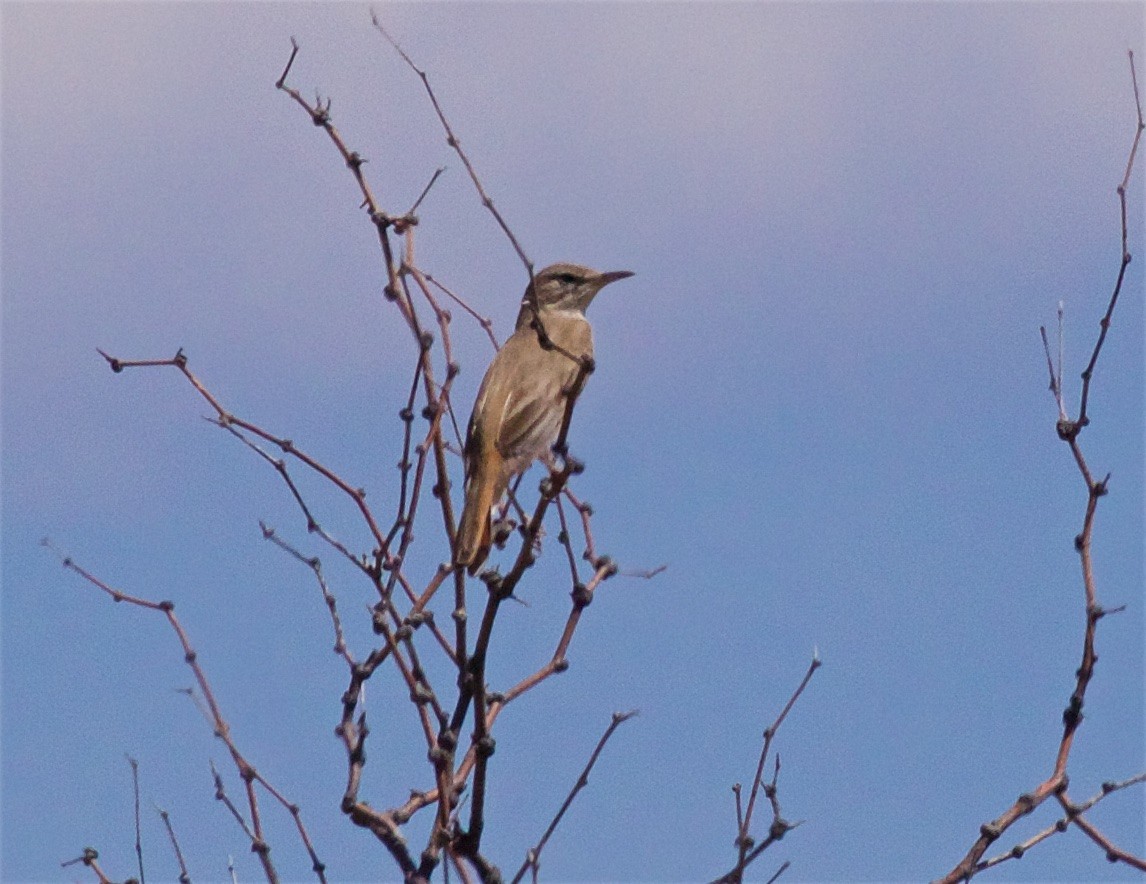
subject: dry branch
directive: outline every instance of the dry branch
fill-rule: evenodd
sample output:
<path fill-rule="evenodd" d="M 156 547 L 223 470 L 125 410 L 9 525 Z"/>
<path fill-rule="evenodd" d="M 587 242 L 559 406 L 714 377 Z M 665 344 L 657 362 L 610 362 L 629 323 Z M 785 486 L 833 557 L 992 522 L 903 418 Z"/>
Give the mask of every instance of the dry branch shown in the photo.
<path fill-rule="evenodd" d="M 156 807 L 166 830 L 180 869 L 180 874 L 177 880 L 182 884 L 191 884 L 191 880 L 181 848 L 173 827 L 171 823 L 169 813 L 164 809 Z"/>
<path fill-rule="evenodd" d="M 1077 419 L 1070 420 L 1064 407 L 1061 362 L 1057 369 L 1051 357 L 1045 327 L 1040 329 L 1050 377 L 1050 387 L 1058 409 L 1056 433 L 1067 445 L 1085 486 L 1087 495 L 1082 529 L 1073 542 L 1079 555 L 1083 581 L 1085 621 L 1081 662 L 1076 672 L 1075 685 L 1063 714 L 1063 730 L 1051 774 L 1032 791 L 1021 795 L 1000 816 L 981 826 L 979 836 L 960 862 L 940 880 L 944 884 L 957 884 L 971 879 L 977 873 L 998 864 L 1001 860 L 982 860 L 988 848 L 1019 819 L 1031 813 L 1049 797 L 1055 796 L 1067 814 L 1068 822 L 1075 825 L 1103 849 L 1108 860 L 1146 869 L 1146 862 L 1116 847 L 1071 804 L 1067 795 L 1069 758 L 1077 731 L 1082 722 L 1084 700 L 1097 663 L 1096 636 L 1098 622 L 1109 612 L 1098 603 L 1092 556 L 1092 540 L 1095 515 L 1099 499 L 1107 494 L 1110 475 L 1096 480 L 1090 469 L 1079 444 L 1079 434 L 1090 422 L 1087 411 L 1091 384 L 1131 259 L 1126 218 L 1126 193 L 1142 132 L 1145 128 L 1132 51 L 1129 55 L 1137 122 L 1124 176 L 1117 189 L 1120 206 L 1122 252 L 1115 283 L 1100 325 L 1100 331 L 1086 367 L 1082 373 L 1082 389 Z M 1051 834 L 1045 831 L 1012 849 L 1016 858 Z"/>
<path fill-rule="evenodd" d="M 125 602 L 133 606 L 163 614 L 182 647 L 185 661 L 191 669 L 209 711 L 214 734 L 224 743 L 244 783 L 251 826 L 243 825 L 244 831 L 251 842 L 251 850 L 258 856 L 268 882 L 278 882 L 278 876 L 270 857 L 270 847 L 265 838 L 256 787 L 260 786 L 292 815 L 301 839 L 312 861 L 312 867 L 321 883 L 325 884 L 324 864 L 318 859 L 300 815 L 298 806 L 291 802 L 250 763 L 239 749 L 231 734 L 230 727 L 223 715 L 188 635 L 174 613 L 174 604 L 169 601 L 154 601 L 130 595 L 112 587 L 73 561 L 70 557 L 60 554 L 46 538 L 41 544 L 57 553 L 64 568 L 73 572 L 117 602 Z M 242 819 L 236 808 L 236 816 Z"/>
<path fill-rule="evenodd" d="M 610 723 L 596 745 L 586 765 L 560 807 L 536 845 L 529 849 L 525 860 L 512 880 L 512 884 L 518 884 L 527 871 L 531 871 L 534 881 L 536 882 L 540 867 L 540 856 L 545 846 L 579 792 L 588 785 L 588 777 L 607 743 L 620 725 L 637 715 L 636 709 L 625 713 L 615 712 Z"/>
<path fill-rule="evenodd" d="M 806 688 L 822 661 L 816 651 L 800 682 L 787 701 L 778 716 L 764 731 L 761 751 L 756 768 L 746 810 L 741 804 L 742 792 L 739 782 L 733 786 L 736 806 L 737 830 L 735 842 L 738 852 L 736 866 L 711 884 L 740 884 L 747 868 L 769 848 L 801 823 L 791 823 L 783 818 L 778 799 L 777 783 L 780 766 L 779 754 L 774 756 L 774 769 L 771 781 L 766 783 L 763 779 L 764 768 L 775 737 L 780 727 Z M 772 808 L 772 818 L 766 838 L 757 843 L 750 833 L 755 806 L 761 790 Z M 770 880 L 775 880 L 788 867 L 786 862 Z"/>
<path fill-rule="evenodd" d="M 299 44 L 292 39 L 289 57 L 275 85 L 322 131 L 352 176 L 364 210 L 377 235 L 384 276 L 383 298 L 397 309 L 413 347 L 411 380 L 399 411 L 399 480 L 392 520 L 384 519 L 366 502 L 366 491 L 283 436 L 231 412 L 191 370 L 182 349 L 169 359 L 124 359 L 99 351 L 112 370 L 175 368 L 212 410 L 208 420 L 230 434 L 276 472 L 304 520 L 306 533 L 316 536 L 368 580 L 377 598 L 369 614 L 375 645 L 359 653 L 350 646 L 336 596 L 319 558 L 262 521 L 262 537 L 310 571 L 329 614 L 335 652 L 348 670 L 335 732 L 345 751 L 346 776 L 339 809 L 356 825 L 370 832 L 384 846 L 408 882 L 428 881 L 438 866 L 464 880 L 499 881 L 501 873 L 481 849 L 494 723 L 506 705 L 569 666 L 567 654 L 582 614 L 602 582 L 617 573 L 616 563 L 596 551 L 590 524 L 591 509 L 568 490 L 568 481 L 583 469 L 566 447 L 573 408 L 594 362 L 565 353 L 577 362 L 576 378 L 567 394 L 555 455 L 530 516 L 523 514 L 517 535 L 500 538 L 512 542 L 508 572 L 486 571 L 481 578 L 486 597 L 476 634 L 471 633 L 465 570 L 453 566 L 456 529 L 453 471 L 461 466 L 462 433 L 450 394 L 460 369 L 454 355 L 452 305 L 457 305 L 498 346 L 491 322 L 417 263 L 415 245 L 419 208 L 443 170 L 437 169 L 410 208 L 399 215 L 386 211 L 365 173 L 366 157 L 353 149 L 333 122 L 330 98 L 309 100 L 288 81 L 300 55 Z M 485 663 L 496 650 L 494 627 L 501 603 L 512 596 L 538 556 L 545 517 L 555 502 L 561 524 L 560 543 L 570 567 L 572 607 L 550 658 L 503 693 L 489 690 Z M 382 810 L 361 799 L 370 729 L 363 701 L 365 684 L 384 666 L 394 667 L 404 686 L 429 766 L 432 786 Z M 263 789 L 290 812 L 321 882 L 325 875 L 295 806 L 278 793 L 240 753 L 171 602 L 154 602 L 120 593 L 65 558 L 65 565 L 116 599 L 163 613 L 177 635 L 200 690 L 191 694 L 230 753 L 243 785 L 244 799 L 238 805 L 227 795 L 221 774 L 214 770 L 216 797 L 230 811 L 258 855 L 268 881 L 278 880 L 264 831 L 258 792 Z M 315 474 L 325 489 L 352 500 L 369 547 L 363 552 L 352 538 L 337 538 L 323 526 L 319 508 L 304 494 L 296 473 Z M 532 265 L 506 221 L 497 210 L 450 125 L 426 76 L 375 20 L 375 25 L 420 79 L 453 150 L 459 155 L 480 197 L 532 276 Z M 410 556 L 417 538 L 415 526 L 426 522 L 426 504 L 438 513 L 449 555 L 422 580 L 413 573 Z M 578 510 L 590 572 L 581 578 L 562 495 Z M 420 811 L 432 807 L 434 817 L 421 851 L 409 844 L 402 826 Z M 454 635 L 446 637 L 434 618 L 448 594 Z M 623 716 L 615 721 L 591 758 L 585 776 Z M 556 350 L 535 314 L 534 326 L 543 345 Z M 468 789 L 468 806 L 464 821 L 460 799 Z M 583 784 L 580 780 L 565 802 L 570 803 Z"/>

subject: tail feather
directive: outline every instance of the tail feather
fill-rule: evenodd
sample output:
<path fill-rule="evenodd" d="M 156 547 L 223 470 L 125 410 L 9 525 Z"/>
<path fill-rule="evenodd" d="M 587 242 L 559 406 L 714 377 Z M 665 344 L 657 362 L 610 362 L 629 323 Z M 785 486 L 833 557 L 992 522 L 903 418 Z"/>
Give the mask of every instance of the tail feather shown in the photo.
<path fill-rule="evenodd" d="M 487 558 L 491 545 L 491 510 L 494 505 L 497 481 L 491 470 L 481 468 L 485 465 L 478 463 L 476 474 L 467 481 L 464 508 L 458 530 L 455 563 L 466 567 L 471 575 L 475 574 Z"/>

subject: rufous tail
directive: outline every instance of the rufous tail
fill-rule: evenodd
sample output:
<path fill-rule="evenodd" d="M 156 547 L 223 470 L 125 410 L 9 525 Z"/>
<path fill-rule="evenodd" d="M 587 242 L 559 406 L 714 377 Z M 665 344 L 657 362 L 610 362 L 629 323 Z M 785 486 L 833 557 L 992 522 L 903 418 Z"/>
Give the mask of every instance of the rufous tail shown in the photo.
<path fill-rule="evenodd" d="M 491 545 L 491 511 L 494 501 L 496 479 L 478 463 L 478 473 L 467 482 L 465 503 L 458 531 L 456 563 L 465 566 L 471 575 L 475 574 L 487 558 Z"/>

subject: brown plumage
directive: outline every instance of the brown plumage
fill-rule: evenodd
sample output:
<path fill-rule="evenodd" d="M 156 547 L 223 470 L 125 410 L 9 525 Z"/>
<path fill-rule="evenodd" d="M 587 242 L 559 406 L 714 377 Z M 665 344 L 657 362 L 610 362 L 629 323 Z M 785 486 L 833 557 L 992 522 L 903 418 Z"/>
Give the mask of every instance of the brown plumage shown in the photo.
<path fill-rule="evenodd" d="M 537 273 L 523 297 L 515 331 L 495 356 L 481 383 L 469 424 L 465 449 L 465 502 L 457 538 L 455 562 L 475 574 L 488 555 L 491 543 L 491 508 L 500 501 L 514 477 L 526 470 L 535 460 L 546 456 L 556 441 L 565 412 L 567 391 L 576 378 L 579 366 L 575 359 L 593 354 L 592 332 L 583 312 L 603 286 L 632 275 L 629 271 L 602 273 L 574 264 L 558 263 Z M 531 294 L 535 291 L 538 313 L 547 336 L 556 347 L 544 349 L 532 324 Z"/>

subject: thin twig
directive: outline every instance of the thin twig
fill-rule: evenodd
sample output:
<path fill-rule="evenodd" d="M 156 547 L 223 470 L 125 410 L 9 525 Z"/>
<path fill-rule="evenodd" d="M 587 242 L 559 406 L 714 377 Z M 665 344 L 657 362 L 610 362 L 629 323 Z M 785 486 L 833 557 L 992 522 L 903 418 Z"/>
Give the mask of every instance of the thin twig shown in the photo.
<path fill-rule="evenodd" d="M 1061 371 L 1056 371 L 1056 367 L 1053 363 L 1045 326 L 1040 326 L 1039 330 L 1044 349 L 1049 376 L 1049 388 L 1058 406 L 1060 423 L 1067 422 L 1067 416 L 1064 405 L 1061 384 Z"/>
<path fill-rule="evenodd" d="M 413 217 L 415 213 L 439 177 L 446 171 L 446 167 L 440 167 L 436 169 L 431 178 L 417 199 L 406 213 L 406 217 Z"/>
<path fill-rule="evenodd" d="M 141 833 L 140 795 L 138 761 L 129 754 L 127 757 L 132 773 L 134 803 L 135 849 L 139 874 L 139 884 L 146 884 L 144 869 Z"/>
<path fill-rule="evenodd" d="M 317 857 L 300 815 L 298 806 L 290 801 L 247 760 L 232 737 L 229 724 L 224 717 L 189 637 L 174 612 L 174 604 L 168 600 L 158 602 L 129 595 L 112 587 L 55 549 L 49 540 L 45 539 L 40 543 L 55 552 L 66 569 L 75 573 L 117 602 L 124 602 L 137 607 L 162 613 L 182 646 L 185 661 L 191 669 L 210 716 L 215 735 L 224 743 L 243 781 L 250 815 L 250 828 L 244 822 L 244 830 L 252 842 L 252 851 L 258 855 L 268 882 L 278 882 L 278 876 L 270 857 L 270 847 L 264 836 L 255 784 L 261 785 L 271 797 L 291 814 L 304 846 L 312 860 L 312 866 L 321 884 L 325 884 L 324 866 Z M 217 786 L 221 788 L 221 779 L 217 779 Z"/>
<path fill-rule="evenodd" d="M 1077 440 L 1082 429 L 1090 423 L 1087 411 L 1091 379 L 1108 332 L 1130 259 L 1126 215 L 1126 192 L 1144 125 L 1132 52 L 1130 62 L 1137 118 L 1137 125 L 1124 176 L 1117 189 L 1120 203 L 1122 254 L 1116 280 L 1106 311 L 1100 322 L 1100 332 L 1082 377 L 1083 382 L 1078 417 L 1073 421 L 1065 416 L 1062 401 L 1060 369 L 1057 384 L 1044 329 L 1042 335 L 1059 415 L 1056 426 L 1056 433 L 1068 446 L 1086 488 L 1087 498 L 1082 529 L 1073 542 L 1079 555 L 1083 579 L 1085 623 L 1081 663 L 1076 671 L 1075 685 L 1063 715 L 1063 730 L 1051 774 L 1031 792 L 1021 794 L 1002 814 L 980 827 L 979 837 L 955 867 L 939 880 L 942 884 L 960 884 L 995 862 L 982 860 L 988 848 L 1017 820 L 1033 811 L 1049 797 L 1056 796 L 1063 802 L 1069 780 L 1067 770 L 1075 735 L 1083 719 L 1082 711 L 1086 694 L 1098 658 L 1095 646 L 1097 624 L 1108 612 L 1098 604 L 1092 557 L 1092 536 L 1098 500 L 1107 493 L 1109 475 L 1098 481 L 1093 476 Z M 1104 842 L 1096 829 L 1080 816 L 1071 820 L 1116 860 L 1134 864 L 1127 854 Z M 1020 856 L 1029 846 L 1047 838 L 1040 832 L 1036 838 L 1015 847 Z"/>
<path fill-rule="evenodd" d="M 977 864 L 974 870 L 976 874 L 1010 860 L 1022 858 L 1032 847 L 1052 836 L 1067 830 L 1074 818 L 1088 811 L 1108 796 L 1118 791 L 1146 781 L 1146 773 L 1142 773 L 1120 782 L 1104 782 L 1099 792 L 1086 801 L 1071 806 L 1066 815 L 1027 839 L 1017 844 L 1009 850 Z"/>
<path fill-rule="evenodd" d="M 823 663 L 816 651 L 801 681 L 773 723 L 764 731 L 762 748 L 744 816 L 744 821 L 740 831 L 740 838 L 742 842 L 747 838 L 751 824 L 755 803 L 762 784 L 762 777 L 764 765 L 773 740 L 783 722 L 805 689 L 815 672 Z"/>
<path fill-rule="evenodd" d="M 741 786 L 738 782 L 732 787 L 736 798 L 737 826 L 736 846 L 738 853 L 736 865 L 730 870 L 711 884 L 740 884 L 745 870 L 766 850 L 802 823 L 791 823 L 782 817 L 778 798 L 777 781 L 780 768 L 779 755 L 775 759 L 774 775 L 770 783 L 763 783 L 763 769 L 774 738 L 783 722 L 805 689 L 814 673 L 823 664 L 816 650 L 813 654 L 812 660 L 802 679 L 775 720 L 764 730 L 762 751 L 756 768 L 747 808 L 741 809 Z M 774 815 L 766 838 L 758 844 L 749 834 L 755 802 L 761 788 L 769 801 Z M 786 864 L 776 873 L 773 880 L 787 868 Z"/>
<path fill-rule="evenodd" d="M 62 869 L 80 863 L 93 870 L 97 877 L 98 884 L 114 884 L 103 871 L 97 861 L 99 855 L 97 851 L 90 847 L 86 847 L 80 856 L 60 863 Z"/>
<path fill-rule="evenodd" d="M 221 776 L 212 759 L 209 763 L 215 789 L 214 797 L 223 804 L 233 817 L 248 840 L 253 842 L 256 837 L 243 815 L 227 794 Z"/>
<path fill-rule="evenodd" d="M 1137 81 L 1133 51 L 1128 51 L 1137 119 L 1137 124 L 1124 175 L 1117 189 L 1120 207 L 1122 255 L 1116 280 L 1106 312 L 1100 322 L 1100 332 L 1090 359 L 1082 375 L 1083 382 L 1079 412 L 1076 423 L 1079 428 L 1089 423 L 1087 408 L 1091 379 L 1111 323 L 1111 318 L 1119 297 L 1126 271 L 1132 257 L 1128 248 L 1128 234 L 1126 193 L 1143 130 L 1145 125 Z"/>
<path fill-rule="evenodd" d="M 1102 851 L 1107 861 L 1113 863 L 1121 863 L 1140 871 L 1146 872 L 1146 860 L 1124 849 L 1117 846 L 1102 832 L 1085 817 L 1081 815 L 1074 815 L 1070 821 L 1089 837 Z M 1059 796 L 1060 802 L 1069 809 L 1069 800 L 1063 791 Z"/>
<path fill-rule="evenodd" d="M 773 875 L 764 884 L 774 884 L 791 865 L 790 861 L 784 861 Z"/>
<path fill-rule="evenodd" d="M 596 745 L 586 765 L 560 807 L 536 845 L 529 850 L 525 860 L 510 883 L 517 884 L 523 877 L 528 869 L 532 869 L 536 875 L 539 870 L 541 853 L 566 812 L 580 791 L 588 785 L 588 777 L 608 741 L 619 726 L 637 715 L 637 709 L 622 713 L 618 712 L 614 713 L 610 723 Z"/>
<path fill-rule="evenodd" d="M 415 64 L 411 58 L 383 26 L 379 20 L 376 13 L 372 11 L 372 23 L 379 32 L 396 51 L 407 65 L 421 80 L 433 107 L 447 136 L 447 143 L 457 153 L 477 191 L 483 206 L 489 210 L 508 239 L 532 280 L 533 274 L 533 264 L 525 253 L 518 240 L 486 192 L 472 164 L 454 133 L 444 113 L 432 88 L 427 74 Z"/>
<path fill-rule="evenodd" d="M 491 319 L 480 314 L 455 292 L 446 286 L 440 281 L 430 274 L 423 272 L 424 278 L 457 304 L 475 320 L 487 335 L 495 351 L 499 349 L 500 345 L 493 330 L 493 324 Z"/>
<path fill-rule="evenodd" d="M 180 868 L 180 874 L 178 878 L 180 884 L 191 884 L 191 879 L 186 865 L 185 860 L 169 816 L 167 811 L 157 806 L 156 810 L 159 814 L 163 822 Z"/>
<path fill-rule="evenodd" d="M 129 368 L 164 366 L 176 368 L 215 412 L 217 423 L 225 427 L 237 427 L 274 445 L 287 454 L 295 458 L 320 475 L 353 500 L 376 543 L 382 549 L 386 548 L 385 540 L 365 500 L 365 493 L 362 489 L 353 487 L 330 469 L 305 452 L 297 448 L 290 439 L 279 437 L 258 426 L 227 411 L 218 400 L 188 368 L 188 360 L 181 348 L 172 358 L 165 360 L 123 360 L 112 356 L 101 350 L 96 351 L 106 360 L 113 371 L 117 373 Z"/>

